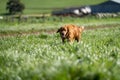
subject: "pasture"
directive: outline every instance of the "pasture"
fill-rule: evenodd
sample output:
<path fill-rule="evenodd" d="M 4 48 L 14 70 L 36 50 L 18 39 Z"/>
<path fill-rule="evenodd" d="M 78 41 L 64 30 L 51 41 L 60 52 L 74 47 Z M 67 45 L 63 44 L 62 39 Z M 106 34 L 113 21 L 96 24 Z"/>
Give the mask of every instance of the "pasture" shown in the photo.
<path fill-rule="evenodd" d="M 0 79 L 3 80 L 119 80 L 120 78 L 119 73 L 120 75 L 120 29 L 119 18 L 105 18 L 101 19 L 91 18 L 83 18 L 79 19 L 71 18 L 65 18 L 63 22 L 56 21 L 47 21 L 43 23 L 11 23 L 5 24 L 3 21 L 0 26 L 0 31 L 2 35 L 5 34 L 4 36 L 0 36 Z M 34 30 L 49 30 L 53 29 L 56 31 L 60 26 L 65 24 L 69 24 L 84 25 L 85 27 L 94 26 L 94 27 L 101 26 L 108 26 L 108 28 L 95 29 L 91 30 L 85 30 L 82 35 L 82 39 L 80 43 L 75 42 L 72 44 L 66 43 L 63 45 L 61 41 L 60 36 L 54 32 L 51 33 L 47 32 L 41 32 L 37 34 L 16 35 L 11 35 L 5 36 L 8 32 L 8 34 L 12 33 L 15 34 L 29 31 Z M 110 29 L 109 26 L 113 26 Z"/>

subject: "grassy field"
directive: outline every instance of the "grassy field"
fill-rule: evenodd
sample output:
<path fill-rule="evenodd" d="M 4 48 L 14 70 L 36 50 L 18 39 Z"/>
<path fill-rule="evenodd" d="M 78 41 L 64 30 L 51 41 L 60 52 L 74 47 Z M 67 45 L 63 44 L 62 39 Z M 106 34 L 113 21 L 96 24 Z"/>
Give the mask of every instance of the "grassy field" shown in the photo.
<path fill-rule="evenodd" d="M 119 80 L 120 78 L 119 73 L 120 75 L 120 43 L 119 45 L 120 39 L 120 23 L 119 25 L 120 18 L 104 18 L 100 19 L 93 17 L 87 18 L 89 17 L 83 18 L 73 18 L 69 17 L 63 18 L 63 21 L 60 21 L 57 17 L 55 22 L 52 17 L 51 20 L 47 19 L 43 22 L 36 21 L 32 23 L 30 22 L 24 23 L 10 22 L 6 24 L 5 22 L 0 22 L 0 35 L 4 35 L 4 36 L 0 36 L 0 80 Z M 95 28 L 98 26 L 105 27 L 107 26 L 108 28 L 90 30 L 85 30 L 82 35 L 82 39 L 80 43 L 75 42 L 72 44 L 66 43 L 63 45 L 60 38 L 60 35 L 53 32 L 54 33 L 52 33 L 40 32 L 41 30 L 56 30 L 61 26 L 66 24 L 70 24 L 83 25 L 87 28 L 91 27 L 91 26 Z M 16 34 L 33 31 L 36 31 L 37 29 L 41 34 L 27 34 L 22 36 L 18 35 L 13 35 L 5 36 L 7 34 L 12 34 L 10 33 Z"/>
<path fill-rule="evenodd" d="M 82 35 L 82 39 L 80 43 L 76 42 L 72 44 L 66 43 L 63 45 L 60 38 L 59 34 L 54 33 L 52 34 L 43 33 L 38 35 L 15 36 L 11 37 L 0 38 L 0 80 L 120 80 L 120 75 L 119 77 L 120 71 L 120 43 L 119 45 L 120 39 L 120 25 L 117 26 L 119 27 L 113 28 L 109 28 L 93 30 L 84 31 Z"/>
<path fill-rule="evenodd" d="M 83 18 L 74 18 L 68 17 L 62 18 L 62 21 L 60 18 L 56 17 L 50 17 L 46 18 L 43 22 L 41 19 L 34 19 L 36 20 L 32 19 L 31 21 L 19 23 L 17 22 L 8 22 L 6 25 L 6 22 L 2 22 L 1 20 L 0 25 L 1 23 L 0 28 L 0 34 L 3 34 L 16 33 L 26 32 L 33 31 L 49 30 L 55 30 L 62 26 L 66 24 L 75 24 L 80 26 L 81 25 L 86 27 L 93 26 L 91 27 L 102 26 L 109 26 L 107 27 L 112 26 L 120 25 L 119 20 L 120 22 L 120 18 L 119 17 L 113 18 L 103 18 L 101 19 L 93 17 L 87 18 L 89 17 Z"/>
<path fill-rule="evenodd" d="M 66 0 L 68 1 L 62 0 L 58 1 L 54 0 L 21 0 L 21 2 L 25 4 L 26 8 L 24 12 L 24 14 L 35 14 L 44 13 L 48 13 L 57 8 L 63 8 L 74 7 L 84 5 L 97 4 L 105 1 L 107 0 Z M 6 9 L 6 2 L 9 0 L 0 0 L 0 14 L 3 14 L 7 12 Z"/>

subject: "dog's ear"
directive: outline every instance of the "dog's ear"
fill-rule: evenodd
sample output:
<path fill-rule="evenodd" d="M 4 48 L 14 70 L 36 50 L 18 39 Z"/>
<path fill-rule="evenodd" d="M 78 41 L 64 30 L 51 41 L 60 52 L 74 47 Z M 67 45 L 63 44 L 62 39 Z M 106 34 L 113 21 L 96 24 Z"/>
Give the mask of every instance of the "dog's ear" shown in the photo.
<path fill-rule="evenodd" d="M 61 28 L 59 28 L 56 33 L 60 32 L 61 30 Z"/>

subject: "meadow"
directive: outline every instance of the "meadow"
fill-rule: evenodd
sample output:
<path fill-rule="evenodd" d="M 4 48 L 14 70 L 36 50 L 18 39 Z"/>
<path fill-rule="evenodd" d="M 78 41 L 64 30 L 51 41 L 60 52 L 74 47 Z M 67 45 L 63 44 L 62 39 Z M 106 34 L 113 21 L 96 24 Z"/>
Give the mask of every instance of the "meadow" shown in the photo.
<path fill-rule="evenodd" d="M 106 28 L 88 30 L 85 30 L 82 35 L 82 39 L 80 43 L 75 42 L 71 44 L 66 42 L 65 44 L 62 44 L 60 37 L 60 35 L 54 32 L 50 33 L 45 32 L 41 32 L 38 34 L 15 35 L 3 36 L 0 37 L 0 80 L 119 80 L 120 78 L 119 74 L 120 74 L 120 43 L 120 29 L 119 18 L 104 18 L 100 19 L 96 18 L 65 18 L 64 21 L 60 22 L 61 21 L 46 20 L 45 22 L 39 23 L 41 22 L 31 23 L 12 23 L 12 22 L 5 24 L 5 22 L 1 22 L 0 29 L 0 34 L 13 33 L 15 34 L 29 31 L 34 30 L 48 30 L 48 31 L 52 29 L 56 30 L 61 26 L 65 24 L 69 24 L 84 25 L 86 29 L 86 27 L 92 26 L 96 27 L 100 25 L 101 26 L 109 26 Z M 111 26 L 110 28 L 108 27 Z"/>

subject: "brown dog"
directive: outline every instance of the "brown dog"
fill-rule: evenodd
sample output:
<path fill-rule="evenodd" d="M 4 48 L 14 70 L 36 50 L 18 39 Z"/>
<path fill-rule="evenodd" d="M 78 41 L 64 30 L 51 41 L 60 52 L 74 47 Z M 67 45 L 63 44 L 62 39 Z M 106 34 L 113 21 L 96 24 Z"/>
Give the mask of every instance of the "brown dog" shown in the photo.
<path fill-rule="evenodd" d="M 77 42 L 79 42 L 81 38 L 81 34 L 84 29 L 84 27 L 79 27 L 75 25 L 66 25 L 58 29 L 57 34 L 59 32 L 62 39 L 63 44 L 65 42 L 65 38 L 66 39 L 71 42 L 74 42 L 72 41 L 77 40 Z"/>

